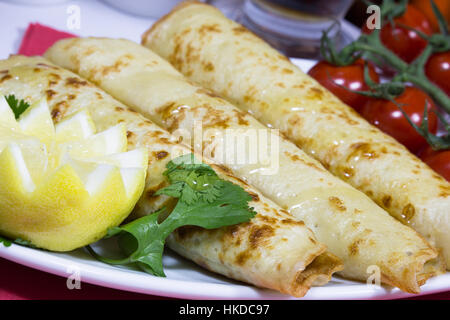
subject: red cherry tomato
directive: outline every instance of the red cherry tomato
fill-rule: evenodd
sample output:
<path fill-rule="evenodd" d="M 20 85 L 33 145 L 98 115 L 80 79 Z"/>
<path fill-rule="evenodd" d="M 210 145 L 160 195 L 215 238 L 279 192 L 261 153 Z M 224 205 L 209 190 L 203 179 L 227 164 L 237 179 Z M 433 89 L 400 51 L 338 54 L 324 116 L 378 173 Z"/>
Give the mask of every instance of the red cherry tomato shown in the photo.
<path fill-rule="evenodd" d="M 315 79 L 322 85 L 336 95 L 339 99 L 359 112 L 363 106 L 370 98 L 351 91 L 366 91 L 370 89 L 364 80 L 364 60 L 359 59 L 351 65 L 345 66 L 335 66 L 325 61 L 321 61 L 319 62 L 309 70 L 308 74 Z M 370 62 L 368 65 L 370 78 L 377 83 L 379 82 L 379 77 L 373 65 Z"/>
<path fill-rule="evenodd" d="M 448 181 L 450 181 L 450 150 L 435 151 L 430 147 L 428 147 L 418 156 L 434 170 L 442 176 Z"/>
<path fill-rule="evenodd" d="M 437 53 L 433 54 L 429 59 L 425 67 L 425 72 L 428 78 L 438 86 L 445 92 L 450 96 L 450 50 L 449 52 Z"/>
<path fill-rule="evenodd" d="M 434 32 L 440 32 L 438 21 L 432 9 L 431 4 L 429 0 L 411 0 L 411 4 L 421 11 L 426 16 L 430 23 Z M 446 0 L 434 0 L 434 4 L 435 3 L 447 22 L 447 24 L 450 24 L 450 1 Z"/>
<path fill-rule="evenodd" d="M 427 145 L 426 140 L 412 127 L 398 107 L 392 101 L 381 99 L 372 99 L 365 104 L 361 112 L 363 117 L 386 133 L 392 136 L 398 141 L 407 147 L 411 152 L 416 153 Z M 429 131 L 435 134 L 437 130 L 437 115 L 430 110 L 437 109 L 430 97 L 423 91 L 415 87 L 406 87 L 403 93 L 395 99 L 397 103 L 401 104 L 403 109 L 412 121 L 419 126 L 422 122 L 424 108 L 426 103 L 429 112 L 428 113 Z"/>
<path fill-rule="evenodd" d="M 399 25 L 402 24 L 422 32 L 428 35 L 432 35 L 432 28 L 426 17 L 422 12 L 411 5 L 407 5 L 407 9 L 403 15 L 394 19 L 394 27 L 388 21 L 381 29 L 381 40 L 384 45 L 402 59 L 410 64 L 423 50 L 428 42 L 421 37 L 415 32 Z M 366 23 L 361 31 L 367 34 L 373 31 L 368 29 Z"/>

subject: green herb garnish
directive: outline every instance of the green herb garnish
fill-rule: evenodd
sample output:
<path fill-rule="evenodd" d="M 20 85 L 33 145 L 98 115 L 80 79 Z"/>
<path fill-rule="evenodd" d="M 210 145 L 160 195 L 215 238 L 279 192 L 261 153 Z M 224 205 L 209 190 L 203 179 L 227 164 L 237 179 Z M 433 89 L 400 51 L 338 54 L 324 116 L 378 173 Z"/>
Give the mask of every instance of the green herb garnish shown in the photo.
<path fill-rule="evenodd" d="M 27 108 L 31 105 L 25 101 L 21 99 L 20 100 L 15 97 L 15 95 L 9 95 L 5 97 L 5 98 L 8 104 L 12 110 L 14 114 L 16 119 L 18 119 L 22 113 L 24 113 Z"/>
<path fill-rule="evenodd" d="M 196 163 L 193 154 L 189 154 L 174 159 L 167 164 L 165 173 L 171 185 L 160 190 L 155 194 L 162 195 L 167 195 L 178 199 L 177 205 L 164 221 L 159 222 L 160 216 L 165 210 L 160 210 L 154 213 L 131 222 L 123 226 L 111 228 L 106 237 L 117 236 L 119 247 L 128 257 L 119 260 L 107 258 L 99 255 L 90 246 L 86 247 L 92 255 L 103 262 L 116 265 L 123 265 L 136 263 L 140 268 L 149 273 L 158 276 L 165 276 L 162 263 L 162 257 L 166 238 L 176 229 L 183 226 L 196 226 L 208 229 L 213 229 L 249 221 L 256 214 L 247 204 L 253 199 L 246 191 L 239 186 L 219 178 L 211 167 L 202 163 Z"/>
<path fill-rule="evenodd" d="M 5 238 L 1 237 L 0 238 L 0 244 L 4 244 L 2 245 L 6 247 L 12 246 L 11 245 L 12 242 L 9 240 Z"/>
<path fill-rule="evenodd" d="M 18 238 L 14 240 L 14 243 L 24 246 L 26 246 L 32 248 L 38 248 L 30 242 L 30 241 L 19 238 Z"/>
<path fill-rule="evenodd" d="M 10 245 L 13 243 L 15 243 L 23 246 L 27 246 L 32 248 L 36 248 L 30 241 L 24 240 L 20 238 L 13 240 L 6 238 L 0 236 L 0 244 L 2 244 L 6 247 L 12 246 Z"/>

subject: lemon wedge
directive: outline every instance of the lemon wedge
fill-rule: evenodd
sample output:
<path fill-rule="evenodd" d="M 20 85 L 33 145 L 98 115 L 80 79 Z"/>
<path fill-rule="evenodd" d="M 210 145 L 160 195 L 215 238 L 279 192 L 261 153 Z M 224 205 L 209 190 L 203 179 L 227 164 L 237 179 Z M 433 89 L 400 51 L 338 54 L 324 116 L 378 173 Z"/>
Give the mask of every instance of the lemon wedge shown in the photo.
<path fill-rule="evenodd" d="M 71 141 L 67 141 L 60 144 L 61 148 L 66 152 L 75 157 L 85 158 L 100 157 L 106 155 L 110 155 L 127 151 L 127 141 L 125 125 L 119 124 L 99 133 L 87 137 L 83 140 Z"/>
<path fill-rule="evenodd" d="M 17 123 L 13 112 L 9 106 L 5 97 L 1 96 L 0 97 L 0 124 L 11 128 L 17 128 Z"/>
<path fill-rule="evenodd" d="M 84 109 L 80 111 L 69 117 L 62 122 L 58 123 L 55 127 L 56 140 L 60 142 L 83 140 L 95 134 L 96 130 L 94 123 L 89 115 L 88 111 Z"/>
<path fill-rule="evenodd" d="M 0 233 L 14 239 L 19 238 L 30 242 L 35 246 L 54 251 L 69 251 L 96 241 L 104 236 L 108 228 L 119 225 L 131 212 L 143 191 L 145 182 L 148 162 L 147 150 L 143 148 L 127 151 L 126 127 L 121 124 L 98 133 L 88 111 L 83 109 L 54 126 L 46 99 L 40 100 L 32 105 L 16 120 L 5 98 L 0 95 Z"/>
<path fill-rule="evenodd" d="M 46 99 L 43 98 L 37 102 L 30 107 L 23 113 L 19 119 L 18 123 L 21 130 L 24 134 L 34 136 L 40 139 L 45 142 L 49 142 L 55 135 L 55 130 Z"/>

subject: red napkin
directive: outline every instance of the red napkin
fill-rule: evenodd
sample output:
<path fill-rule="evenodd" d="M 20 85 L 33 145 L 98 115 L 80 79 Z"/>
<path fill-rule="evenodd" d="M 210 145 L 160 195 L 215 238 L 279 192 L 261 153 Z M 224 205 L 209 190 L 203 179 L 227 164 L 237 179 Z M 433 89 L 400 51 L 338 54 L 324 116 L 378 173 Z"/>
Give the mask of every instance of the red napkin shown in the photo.
<path fill-rule="evenodd" d="M 69 33 L 56 30 L 38 23 L 30 23 L 25 33 L 20 46 L 18 53 L 24 55 L 28 56 L 39 55 L 43 55 L 47 49 L 60 39 L 75 37 L 77 36 Z"/>

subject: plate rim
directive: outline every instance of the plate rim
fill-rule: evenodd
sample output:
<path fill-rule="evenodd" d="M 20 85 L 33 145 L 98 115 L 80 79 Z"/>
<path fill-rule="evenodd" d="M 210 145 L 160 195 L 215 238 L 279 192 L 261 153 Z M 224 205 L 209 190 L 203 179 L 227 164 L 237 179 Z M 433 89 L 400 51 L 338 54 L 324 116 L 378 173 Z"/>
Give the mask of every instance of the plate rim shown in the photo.
<path fill-rule="evenodd" d="M 338 300 L 396 299 L 421 296 L 450 290 L 450 272 L 428 280 L 419 294 L 411 294 L 401 291 L 397 288 L 392 288 L 373 286 L 358 282 L 346 280 L 350 285 L 337 284 L 332 286 L 326 286 L 312 287 L 305 297 L 297 298 L 282 294 L 273 290 L 254 287 L 244 284 L 228 284 L 193 281 L 156 277 L 142 272 L 133 272 L 129 270 L 107 265 L 93 265 L 86 262 L 72 261 L 69 257 L 59 256 L 59 253 L 48 252 L 40 249 L 31 248 L 12 243 L 8 248 L 0 244 L 0 257 L 26 266 L 35 269 L 62 277 L 68 278 L 70 274 L 67 269 L 75 267 L 80 271 L 80 281 L 83 282 L 114 289 L 168 298 L 203 300 Z"/>

